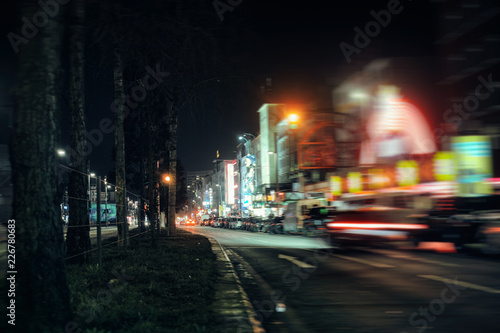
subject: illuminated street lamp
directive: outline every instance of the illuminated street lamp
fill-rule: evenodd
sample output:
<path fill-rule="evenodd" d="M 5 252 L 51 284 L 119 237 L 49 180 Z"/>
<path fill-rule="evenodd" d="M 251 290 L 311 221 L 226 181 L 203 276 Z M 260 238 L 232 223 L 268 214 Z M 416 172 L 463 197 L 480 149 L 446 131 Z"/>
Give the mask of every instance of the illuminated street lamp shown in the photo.
<path fill-rule="evenodd" d="M 296 129 L 298 126 L 299 116 L 296 114 L 290 114 L 288 115 L 289 125 L 290 129 Z"/>
<path fill-rule="evenodd" d="M 66 155 L 66 151 L 63 149 L 57 149 L 57 152 L 58 156 L 64 157 Z"/>

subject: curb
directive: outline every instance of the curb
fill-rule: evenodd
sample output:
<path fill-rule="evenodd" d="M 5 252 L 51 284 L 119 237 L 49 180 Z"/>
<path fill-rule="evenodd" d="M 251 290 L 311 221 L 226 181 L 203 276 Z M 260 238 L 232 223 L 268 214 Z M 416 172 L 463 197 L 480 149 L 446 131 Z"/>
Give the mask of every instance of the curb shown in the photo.
<path fill-rule="evenodd" d="M 235 269 L 222 245 L 214 238 L 205 236 L 209 240 L 212 245 L 212 250 L 216 257 L 217 268 L 220 275 L 218 281 L 214 304 L 213 303 L 214 312 L 219 319 L 218 332 L 225 333 L 266 333 L 261 324 L 257 319 L 258 317 L 252 305 L 248 296 L 244 290 L 236 273 Z"/>

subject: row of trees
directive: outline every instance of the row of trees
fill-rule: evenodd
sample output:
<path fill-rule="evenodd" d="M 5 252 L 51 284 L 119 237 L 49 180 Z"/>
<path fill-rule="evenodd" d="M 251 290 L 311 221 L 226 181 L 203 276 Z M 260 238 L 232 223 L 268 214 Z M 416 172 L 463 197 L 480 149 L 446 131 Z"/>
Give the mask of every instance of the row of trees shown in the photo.
<path fill-rule="evenodd" d="M 149 219 L 152 223 L 152 245 L 156 246 L 158 190 L 160 170 L 168 171 L 172 179 L 164 196 L 169 204 L 162 204 L 168 215 L 167 233 L 175 235 L 175 214 L 179 199 L 177 195 L 177 128 L 179 111 L 193 109 L 198 91 L 206 92 L 226 75 L 220 70 L 217 47 L 219 21 L 213 19 L 212 9 L 201 1 L 182 2 L 173 0 L 125 1 L 53 1 L 58 8 L 35 37 L 19 46 L 17 83 L 14 90 L 15 104 L 15 124 L 11 147 L 12 176 L 14 188 L 14 216 L 16 220 L 18 287 L 16 327 L 23 332 L 60 332 L 71 321 L 70 298 L 65 269 L 67 263 L 84 264 L 90 261 L 90 244 L 87 207 L 87 180 L 86 102 L 93 97 L 85 91 L 85 79 L 90 71 L 105 73 L 112 67 L 114 92 L 113 104 L 115 139 L 114 154 L 117 195 L 117 222 L 126 222 L 126 197 L 127 181 L 139 191 L 149 204 Z M 61 118 L 61 112 L 70 112 L 71 146 L 69 185 L 69 228 L 65 242 L 60 221 L 58 186 L 58 165 L 55 152 L 60 140 Z M 38 2 L 24 0 L 19 2 L 20 17 L 31 18 L 42 10 Z M 120 246 L 127 233 L 126 223 L 117 223 Z"/>

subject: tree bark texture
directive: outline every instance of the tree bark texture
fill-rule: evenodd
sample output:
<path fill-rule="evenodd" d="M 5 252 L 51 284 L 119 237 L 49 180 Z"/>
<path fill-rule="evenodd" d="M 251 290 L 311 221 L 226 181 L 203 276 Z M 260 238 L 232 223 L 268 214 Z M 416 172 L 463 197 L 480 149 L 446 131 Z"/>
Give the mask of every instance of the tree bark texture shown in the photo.
<path fill-rule="evenodd" d="M 69 295 L 66 277 L 65 254 L 65 246 L 60 208 L 57 193 L 57 166 L 56 145 L 59 133 L 56 117 L 56 81 L 60 73 L 60 50 L 62 34 L 62 27 L 59 22 L 63 14 L 62 5 L 58 16 L 53 18 L 32 38 L 23 46 L 18 55 L 18 76 L 15 91 L 15 123 L 11 146 L 12 175 L 14 190 L 13 210 L 16 223 L 16 267 L 17 274 L 16 303 L 16 331 L 21 332 L 61 332 L 71 317 Z M 20 3 L 23 17 L 31 18 L 40 9 L 34 1 L 24 1 Z"/>
<path fill-rule="evenodd" d="M 66 238 L 68 263 L 84 264 L 90 262 L 90 239 L 89 234 L 90 228 L 89 224 L 88 199 L 87 193 L 88 185 L 86 148 L 87 140 L 85 136 L 86 127 L 85 110 L 84 75 L 85 29 L 85 4 L 83 0 L 73 0 L 69 6 L 70 42 L 70 94 L 71 130 L 71 148 L 70 165 L 75 171 L 71 171 L 68 191 L 69 197 L 68 201 L 69 207 L 69 225 Z"/>
<path fill-rule="evenodd" d="M 171 110 L 170 129 L 169 159 L 169 172 L 171 176 L 171 180 L 169 184 L 168 207 L 168 234 L 172 236 L 176 234 L 176 226 L 175 222 L 176 216 L 176 199 L 177 185 L 176 187 L 177 179 L 177 134 L 178 114 L 177 105 L 174 103 Z"/>
<path fill-rule="evenodd" d="M 154 155 L 153 148 L 153 139 L 151 135 L 152 131 L 148 131 L 147 136 L 147 164 L 148 186 L 148 216 L 150 227 L 152 247 L 155 248 L 157 247 L 156 235 L 157 231 L 156 225 L 157 221 L 156 216 L 156 207 L 155 190 L 156 184 Z"/>
<path fill-rule="evenodd" d="M 126 185 L 125 162 L 125 139 L 124 137 L 125 99 L 123 76 L 123 71 L 122 48 L 118 25 L 121 19 L 120 13 L 121 13 L 119 5 L 116 5 L 115 10 L 116 19 L 115 23 L 114 40 L 114 89 L 115 97 L 114 101 L 115 121 L 115 148 L 116 158 L 115 162 L 116 178 L 116 208 L 118 236 L 118 245 L 122 246 L 127 244 L 123 244 L 127 227 L 126 204 Z"/>

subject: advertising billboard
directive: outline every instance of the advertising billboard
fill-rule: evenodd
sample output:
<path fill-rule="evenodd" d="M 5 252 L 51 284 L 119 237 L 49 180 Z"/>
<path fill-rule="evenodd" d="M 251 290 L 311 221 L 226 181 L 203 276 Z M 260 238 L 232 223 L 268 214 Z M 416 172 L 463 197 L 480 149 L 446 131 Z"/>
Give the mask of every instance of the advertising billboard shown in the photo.
<path fill-rule="evenodd" d="M 242 204 L 243 208 L 249 208 L 252 204 L 252 196 L 255 191 L 255 178 L 256 174 L 255 173 L 256 159 L 255 155 L 249 154 L 242 158 L 241 176 L 242 175 L 241 181 L 242 183 Z"/>
<path fill-rule="evenodd" d="M 103 222 L 106 221 L 106 217 L 108 222 L 116 222 L 116 204 L 114 203 L 102 204 L 101 202 L 101 209 L 100 207 L 101 216 L 100 220 Z M 96 203 L 92 203 L 91 206 L 91 215 L 90 217 L 92 222 L 97 222 L 97 207 Z M 107 215 L 106 212 L 106 207 L 107 209 Z"/>
<path fill-rule="evenodd" d="M 230 163 L 226 163 L 226 203 L 229 205 L 233 205 L 235 202 L 235 190 L 234 185 L 235 187 L 234 176 L 234 164 Z"/>
<path fill-rule="evenodd" d="M 492 193 L 491 185 L 487 182 L 487 178 L 492 177 L 492 158 L 490 138 L 487 136 L 460 136 L 458 137 L 453 137 L 451 141 L 452 150 L 454 151 L 456 159 L 457 183 L 458 181 L 457 191 L 457 195 L 466 197 L 475 196 L 484 196 Z"/>

